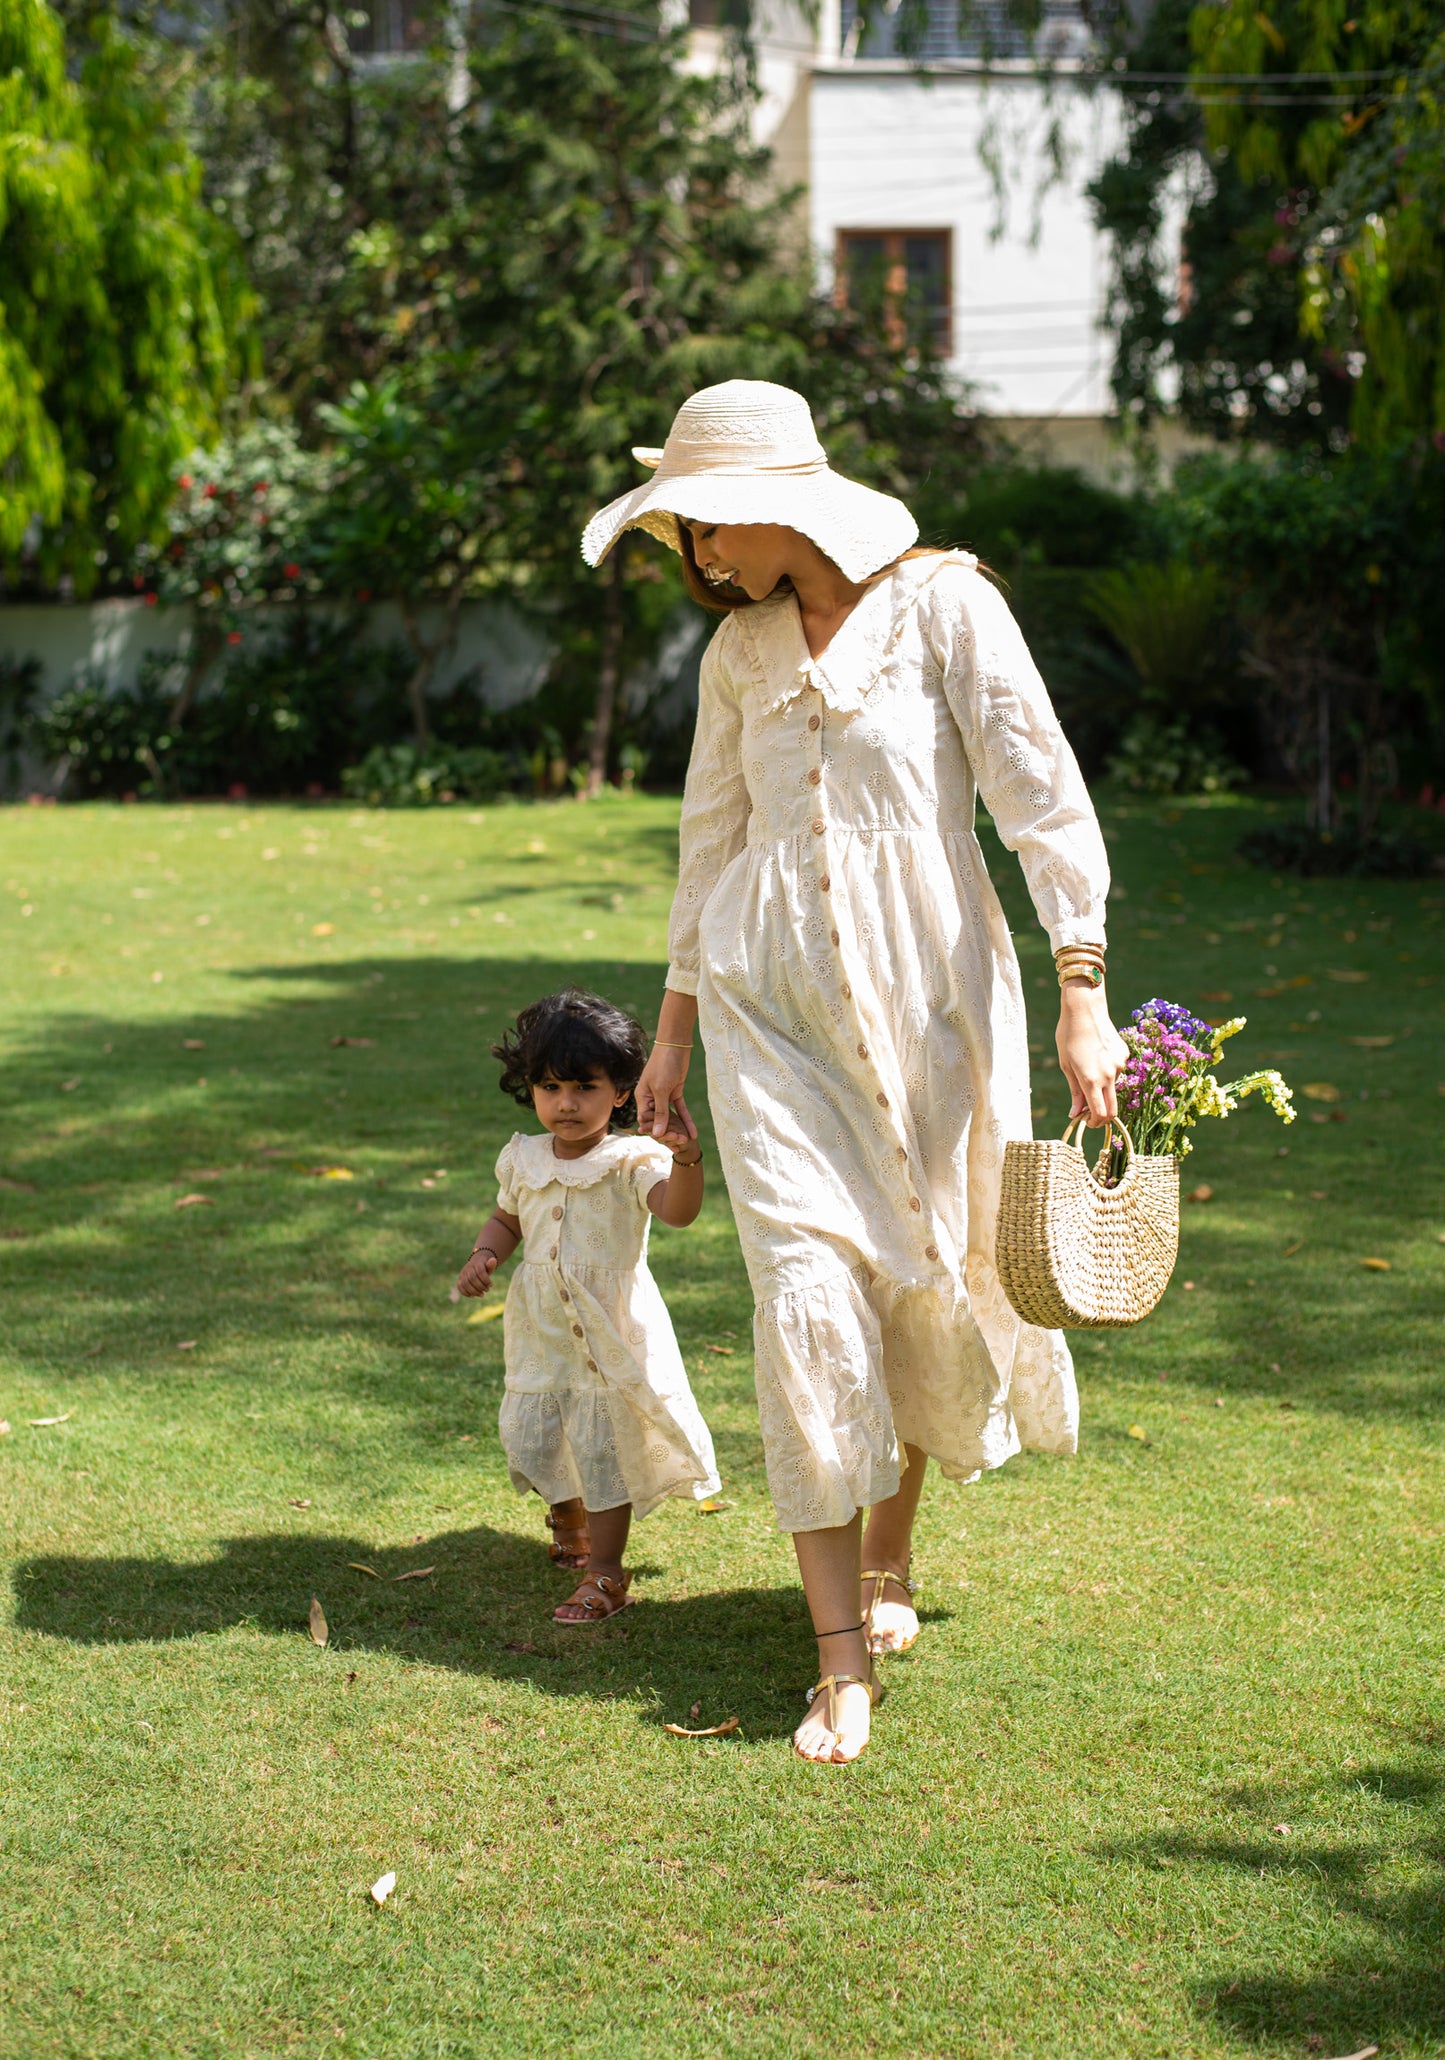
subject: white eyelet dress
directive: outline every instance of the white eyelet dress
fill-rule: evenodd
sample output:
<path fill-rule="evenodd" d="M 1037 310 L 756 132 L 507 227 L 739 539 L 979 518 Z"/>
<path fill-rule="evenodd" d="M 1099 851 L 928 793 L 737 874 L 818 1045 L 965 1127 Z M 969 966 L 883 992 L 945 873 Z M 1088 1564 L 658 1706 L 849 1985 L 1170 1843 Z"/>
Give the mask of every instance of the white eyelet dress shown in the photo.
<path fill-rule="evenodd" d="M 1076 1450 L 1079 1402 L 1064 1336 L 1021 1324 L 1001 1292 L 993 1252 L 1004 1141 L 1032 1135 L 1026 1023 L 1017 958 L 973 828 L 976 794 L 1020 862 L 1051 945 L 1103 941 L 1108 867 L 1094 811 L 1038 673 L 1001 594 L 962 553 L 908 560 L 870 590 L 817 662 L 809 656 L 795 599 L 786 593 L 731 614 L 708 647 L 681 820 L 680 877 L 671 917 L 668 986 L 697 995 L 718 1146 L 755 1296 L 756 1379 L 771 1492 L 784 1531 L 835 1527 L 898 1489 L 901 1441 L 935 1455 L 948 1477 L 969 1479 L 1027 1446 L 1061 1454 Z"/>
<path fill-rule="evenodd" d="M 611 1134 L 578 1160 L 556 1158 L 551 1135 L 514 1135 L 496 1161 L 500 1208 L 521 1221 L 524 1254 L 511 1279 L 505 1306 L 505 1388 L 498 1426 L 513 1485 L 555 1504 L 579 1496 L 590 1511 L 630 1504 L 640 1518 L 671 1496 L 699 1499 L 719 1490 L 711 1438 L 694 1400 L 666 1306 L 646 1263 L 650 1218 L 647 1195 L 672 1172 L 671 1154 L 650 1139 Z"/>

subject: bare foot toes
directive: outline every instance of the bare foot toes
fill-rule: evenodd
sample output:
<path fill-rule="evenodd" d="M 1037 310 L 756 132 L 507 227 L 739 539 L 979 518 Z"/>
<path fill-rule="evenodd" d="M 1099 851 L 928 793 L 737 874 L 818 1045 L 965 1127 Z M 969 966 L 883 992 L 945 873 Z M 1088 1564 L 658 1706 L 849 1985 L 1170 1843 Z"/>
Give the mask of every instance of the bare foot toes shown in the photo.
<path fill-rule="evenodd" d="M 919 1636 L 919 1620 L 911 1603 L 884 1601 L 876 1605 L 872 1613 L 869 1649 L 876 1655 L 906 1651 Z"/>
<path fill-rule="evenodd" d="M 806 1759 L 840 1764 L 855 1760 L 869 1743 L 872 1700 L 862 1684 L 846 1684 L 838 1689 L 836 1697 L 837 1730 L 829 1725 L 829 1698 L 826 1689 L 816 1695 L 805 1718 L 794 1734 L 793 1743 L 798 1754 Z"/>

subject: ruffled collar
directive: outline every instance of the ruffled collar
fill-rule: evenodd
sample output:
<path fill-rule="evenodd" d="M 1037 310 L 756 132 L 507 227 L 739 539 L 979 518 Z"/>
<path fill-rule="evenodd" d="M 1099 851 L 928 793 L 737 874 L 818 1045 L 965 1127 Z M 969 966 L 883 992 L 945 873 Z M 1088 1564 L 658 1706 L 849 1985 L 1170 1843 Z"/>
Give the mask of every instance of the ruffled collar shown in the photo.
<path fill-rule="evenodd" d="M 946 563 L 973 568 L 978 561 L 971 553 L 949 552 L 903 562 L 865 594 L 835 634 L 822 656 L 814 659 L 808 649 L 795 596 L 787 591 L 731 616 L 759 688 L 765 712 L 772 713 L 805 691 L 816 690 L 835 713 L 854 714 L 864 709 L 885 680 L 920 593 Z"/>
<path fill-rule="evenodd" d="M 610 1134 L 583 1157 L 565 1160 L 555 1154 L 550 1133 L 535 1134 L 516 1133 L 512 1141 L 512 1170 L 516 1186 L 537 1190 L 556 1184 L 577 1189 L 592 1185 L 626 1168 L 652 1141 L 619 1133 Z"/>

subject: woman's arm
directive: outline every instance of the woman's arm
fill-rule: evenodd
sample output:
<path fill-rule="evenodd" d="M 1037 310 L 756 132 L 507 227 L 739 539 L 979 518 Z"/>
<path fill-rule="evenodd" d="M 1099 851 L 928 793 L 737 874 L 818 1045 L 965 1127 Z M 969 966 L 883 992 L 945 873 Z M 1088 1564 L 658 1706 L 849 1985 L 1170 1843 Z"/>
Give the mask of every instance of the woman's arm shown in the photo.
<path fill-rule="evenodd" d="M 1082 943 L 1104 948 L 1109 867 L 1094 807 L 1027 645 L 1000 592 L 979 574 L 960 581 L 940 579 L 930 599 L 929 637 L 944 669 L 945 689 L 985 806 L 1004 845 L 1017 853 L 1040 921 L 1048 932 L 1052 950 Z M 1072 1112 L 1100 1122 L 1117 1114 L 1114 1081 L 1128 1054 L 1110 1019 L 1105 989 L 1075 978 L 1061 987 L 1057 1043 L 1060 1065 L 1072 1091 Z"/>
<path fill-rule="evenodd" d="M 479 1297 L 488 1293 L 495 1271 L 510 1258 L 522 1241 L 520 1220 L 498 1208 L 480 1231 L 472 1253 L 457 1280 L 458 1293 L 464 1297 Z"/>
<path fill-rule="evenodd" d="M 637 1088 L 640 1130 L 664 1139 L 675 1112 L 687 1136 L 696 1138 L 696 1129 L 682 1096 L 697 1018 L 696 994 L 701 966 L 699 927 L 703 909 L 724 868 L 745 845 L 750 806 L 741 763 L 742 715 L 723 663 L 724 627 L 708 647 L 700 672 L 698 717 L 679 822 L 679 876 L 669 921 L 669 967 L 653 1050 Z"/>

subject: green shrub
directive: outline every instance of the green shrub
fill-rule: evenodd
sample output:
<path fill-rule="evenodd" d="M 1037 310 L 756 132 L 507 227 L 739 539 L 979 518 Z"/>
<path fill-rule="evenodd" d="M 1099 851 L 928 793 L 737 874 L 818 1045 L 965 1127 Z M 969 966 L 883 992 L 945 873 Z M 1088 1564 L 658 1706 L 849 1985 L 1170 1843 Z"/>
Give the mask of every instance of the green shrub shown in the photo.
<path fill-rule="evenodd" d="M 1436 870 L 1436 856 L 1430 847 L 1406 833 L 1382 830 L 1362 839 L 1357 821 L 1350 819 L 1331 832 L 1321 832 L 1304 822 L 1260 828 L 1241 839 L 1238 848 L 1241 856 L 1268 871 L 1297 873 L 1306 877 L 1420 878 Z"/>
<path fill-rule="evenodd" d="M 1193 730 L 1186 720 L 1165 721 L 1147 711 L 1136 714 L 1126 728 L 1119 748 L 1108 764 L 1110 776 L 1137 793 L 1157 795 L 1219 793 L 1245 783 L 1248 774 L 1225 754 L 1216 734 L 1207 730 Z"/>
<path fill-rule="evenodd" d="M 170 696 L 161 684 L 167 661 L 147 653 L 136 686 L 112 692 L 100 666 L 81 668 L 73 684 L 24 723 L 24 736 L 36 753 L 59 766 L 62 787 L 86 797 L 163 791 L 166 783 L 163 762 L 175 740 L 169 723 Z"/>
<path fill-rule="evenodd" d="M 373 806 L 395 807 L 446 804 L 460 800 L 483 801 L 495 798 L 512 784 L 515 772 L 507 756 L 487 748 L 434 745 L 425 750 L 411 743 L 374 746 L 361 763 L 344 771 L 341 785 L 346 796 Z"/>

